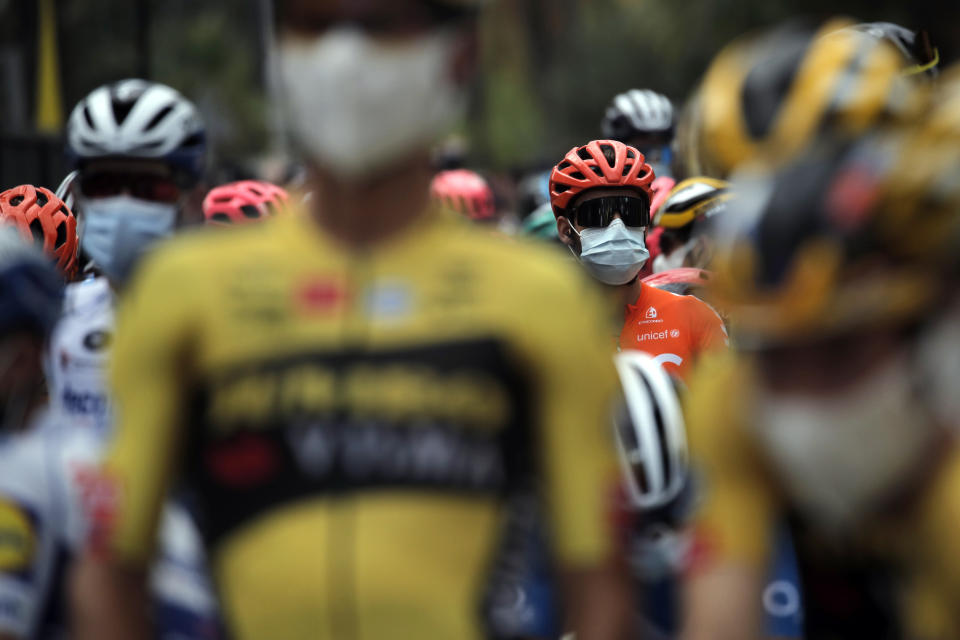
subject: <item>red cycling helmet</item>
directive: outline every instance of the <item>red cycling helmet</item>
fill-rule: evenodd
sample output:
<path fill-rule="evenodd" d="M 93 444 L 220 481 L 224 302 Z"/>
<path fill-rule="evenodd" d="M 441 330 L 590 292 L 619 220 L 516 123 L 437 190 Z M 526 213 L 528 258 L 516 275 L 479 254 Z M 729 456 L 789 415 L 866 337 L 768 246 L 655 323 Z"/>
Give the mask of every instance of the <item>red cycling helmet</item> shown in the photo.
<path fill-rule="evenodd" d="M 44 252 L 55 260 L 57 266 L 67 278 L 72 278 L 76 271 L 77 265 L 79 240 L 77 232 L 77 219 L 68 206 L 50 190 L 32 185 L 21 185 L 0 193 L 0 222 L 16 226 L 24 238 L 41 246 Z"/>
<path fill-rule="evenodd" d="M 495 215 L 495 203 L 493 191 L 484 178 L 475 172 L 464 169 L 458 169 L 439 172 L 434 178 L 431 184 L 431 198 L 438 203 L 467 217 L 472 220 L 491 220 Z"/>
<path fill-rule="evenodd" d="M 204 199 L 203 210 L 206 224 L 224 226 L 246 223 L 274 215 L 284 209 L 289 200 L 288 194 L 283 188 L 265 181 L 246 180 L 221 185 L 211 190 Z"/>
<path fill-rule="evenodd" d="M 585 146 L 572 148 L 553 170 L 550 177 L 549 188 L 552 208 L 556 217 L 563 216 L 571 201 L 580 194 L 590 189 L 616 187 L 630 187 L 646 195 L 649 203 L 652 199 L 652 183 L 655 177 L 652 168 L 645 161 L 643 154 L 635 148 L 614 140 L 594 140 Z"/>

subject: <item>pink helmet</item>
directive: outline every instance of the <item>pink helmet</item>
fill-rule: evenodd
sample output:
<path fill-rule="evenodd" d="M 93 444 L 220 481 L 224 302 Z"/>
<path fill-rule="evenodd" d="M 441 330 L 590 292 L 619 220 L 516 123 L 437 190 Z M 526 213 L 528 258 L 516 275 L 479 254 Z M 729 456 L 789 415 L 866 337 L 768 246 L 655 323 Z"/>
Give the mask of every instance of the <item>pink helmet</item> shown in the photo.
<path fill-rule="evenodd" d="M 272 216 L 284 209 L 290 198 L 283 188 L 265 181 L 245 180 L 219 186 L 211 190 L 204 199 L 203 210 L 206 224 L 225 226 L 235 224 L 242 224 Z"/>
<path fill-rule="evenodd" d="M 438 203 L 462 214 L 472 220 L 491 220 L 495 215 L 494 193 L 484 178 L 475 172 L 463 169 L 441 171 L 434 178 L 431 185 L 431 197 Z"/>

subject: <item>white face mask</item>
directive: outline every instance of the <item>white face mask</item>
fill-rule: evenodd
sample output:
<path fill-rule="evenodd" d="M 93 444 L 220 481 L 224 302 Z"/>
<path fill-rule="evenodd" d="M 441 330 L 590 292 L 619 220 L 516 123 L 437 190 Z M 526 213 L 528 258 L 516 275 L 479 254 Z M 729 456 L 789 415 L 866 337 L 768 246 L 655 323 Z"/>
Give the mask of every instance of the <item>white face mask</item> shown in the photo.
<path fill-rule="evenodd" d="M 279 50 L 279 70 L 285 93 L 285 107 L 290 132 L 311 160 L 344 179 L 358 179 L 385 168 L 412 152 L 428 147 L 458 119 L 465 107 L 465 90 L 454 82 L 450 68 L 456 32 L 445 30 L 436 31 L 410 41 L 383 43 L 355 28 L 342 27 L 332 29 L 309 43 L 288 41 Z"/>
<path fill-rule="evenodd" d="M 608 285 L 622 285 L 631 282 L 637 275 L 649 257 L 649 252 L 645 246 L 643 230 L 626 227 L 620 218 L 616 218 L 605 228 L 587 228 L 578 233 L 571 223 L 571 229 L 581 238 L 581 252 L 577 259 L 593 277 Z"/>
<path fill-rule="evenodd" d="M 913 392 L 908 358 L 896 357 L 881 369 L 836 398 L 784 395 L 760 392 L 754 430 L 784 487 L 802 513 L 806 514 L 814 525 L 829 532 L 842 533 L 892 494 L 921 463 L 920 459 L 931 442 L 936 429 Z"/>
<path fill-rule="evenodd" d="M 81 204 L 84 223 L 81 238 L 82 248 L 110 280 L 121 284 L 126 280 L 138 259 L 155 242 L 172 234 L 176 224 L 178 208 L 175 204 L 157 203 L 127 196 L 115 196 L 106 198 L 84 199 Z"/>
<path fill-rule="evenodd" d="M 668 255 L 661 254 L 656 257 L 652 265 L 652 272 L 658 273 L 672 269 L 683 267 L 685 258 L 696 243 L 696 239 L 691 239 L 681 247 L 675 249 Z"/>

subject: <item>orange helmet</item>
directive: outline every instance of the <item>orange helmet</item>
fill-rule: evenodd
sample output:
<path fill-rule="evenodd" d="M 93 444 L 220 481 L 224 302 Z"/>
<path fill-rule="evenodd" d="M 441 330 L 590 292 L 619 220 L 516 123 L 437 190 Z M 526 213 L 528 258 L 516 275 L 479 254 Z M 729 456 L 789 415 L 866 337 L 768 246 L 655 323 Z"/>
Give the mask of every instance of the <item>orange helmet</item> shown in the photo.
<path fill-rule="evenodd" d="M 58 267 L 68 278 L 74 276 L 77 266 L 79 241 L 77 231 L 77 219 L 67 205 L 51 191 L 45 188 L 31 185 L 21 185 L 0 193 L 0 222 L 16 226 L 24 238 L 42 246 L 45 253 L 54 259 Z"/>
<path fill-rule="evenodd" d="M 595 140 L 584 146 L 572 148 L 551 173 L 549 184 L 551 203 L 556 218 L 562 216 L 573 199 L 585 191 L 596 188 L 629 187 L 643 193 L 649 203 L 652 198 L 652 183 L 655 177 L 652 168 L 645 161 L 644 155 L 635 148 L 614 140 Z"/>
<path fill-rule="evenodd" d="M 269 182 L 252 180 L 247 180 L 225 184 L 212 189 L 203 200 L 203 211 L 206 224 L 222 226 L 247 223 L 274 215 L 285 207 L 289 199 L 288 193 L 284 189 Z"/>
<path fill-rule="evenodd" d="M 495 215 L 495 201 L 493 192 L 484 178 L 475 172 L 464 169 L 441 171 L 434 178 L 431 184 L 431 197 L 437 202 L 473 220 L 491 220 Z"/>

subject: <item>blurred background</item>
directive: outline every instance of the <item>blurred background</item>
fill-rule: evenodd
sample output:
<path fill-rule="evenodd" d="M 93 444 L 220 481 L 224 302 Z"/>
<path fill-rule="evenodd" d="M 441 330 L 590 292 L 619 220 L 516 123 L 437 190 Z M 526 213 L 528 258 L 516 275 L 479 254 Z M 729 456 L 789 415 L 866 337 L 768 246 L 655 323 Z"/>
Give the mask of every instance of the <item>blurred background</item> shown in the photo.
<path fill-rule="evenodd" d="M 549 164 L 573 145 L 597 136 L 602 111 L 613 95 L 630 87 L 649 87 L 681 103 L 720 47 L 738 34 L 800 15 L 812 19 L 841 14 L 867 21 L 886 20 L 929 30 L 945 64 L 960 57 L 960 3 L 892 0 L 701 0 L 498 0 L 484 18 L 484 79 L 476 96 L 470 128 L 463 131 L 472 164 L 511 173 Z M 282 154 L 282 140 L 268 101 L 269 75 L 264 53 L 270 47 L 269 0 L 0 0 L 0 188 L 28 182 L 55 186 L 63 175 L 61 130 L 73 104 L 98 85 L 133 75 L 170 84 L 196 102 L 204 113 L 215 148 L 213 182 L 247 176 L 267 158 Z"/>

